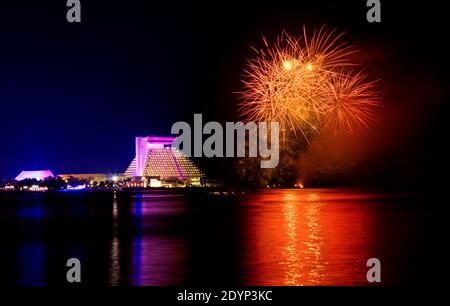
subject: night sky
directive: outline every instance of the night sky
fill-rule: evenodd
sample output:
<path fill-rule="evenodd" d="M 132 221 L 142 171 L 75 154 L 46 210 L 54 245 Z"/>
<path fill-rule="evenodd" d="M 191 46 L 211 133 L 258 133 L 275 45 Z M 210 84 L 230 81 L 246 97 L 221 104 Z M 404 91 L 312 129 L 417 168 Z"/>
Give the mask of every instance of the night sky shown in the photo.
<path fill-rule="evenodd" d="M 428 2 L 418 7 L 408 2 L 393 4 L 382 1 L 382 24 L 369 24 L 366 20 L 366 1 L 353 1 L 344 5 L 335 1 L 249 1 L 189 2 L 82 1 L 82 24 L 69 24 L 66 20 L 66 1 L 12 1 L 0 4 L 0 128 L 2 135 L 0 145 L 0 178 L 14 177 L 23 169 L 50 169 L 55 173 L 98 173 L 124 172 L 134 155 L 134 137 L 140 135 L 170 135 L 170 125 L 179 120 L 192 122 L 194 113 L 203 113 L 205 121 L 236 121 L 237 92 L 241 89 L 240 80 L 246 59 L 254 54 L 249 46 L 261 46 L 262 35 L 271 40 L 284 29 L 294 34 L 300 33 L 303 25 L 313 28 L 325 24 L 346 32 L 348 39 L 363 50 L 360 60 L 369 66 L 369 71 L 384 79 L 386 102 L 389 110 L 379 136 L 370 159 L 363 161 L 364 175 L 370 172 L 364 165 L 377 165 L 377 175 L 383 177 L 397 171 L 394 177 L 406 169 L 417 169 L 415 177 L 427 175 L 443 160 L 445 102 L 448 96 L 446 61 L 442 59 L 449 56 L 443 40 L 447 38 L 444 11 Z"/>

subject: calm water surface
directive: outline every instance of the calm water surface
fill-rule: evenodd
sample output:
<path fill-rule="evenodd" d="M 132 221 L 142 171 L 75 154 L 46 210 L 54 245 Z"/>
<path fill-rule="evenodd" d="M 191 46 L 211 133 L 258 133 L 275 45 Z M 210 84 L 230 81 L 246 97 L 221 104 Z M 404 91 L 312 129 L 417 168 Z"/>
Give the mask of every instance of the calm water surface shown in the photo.
<path fill-rule="evenodd" d="M 401 284 L 415 282 L 421 275 L 422 253 L 424 249 L 423 213 L 410 196 L 397 194 L 380 194 L 371 192 L 342 189 L 305 189 L 301 190 L 270 190 L 248 195 L 231 196 L 161 192 L 130 194 L 118 193 L 115 199 L 112 193 L 0 194 L 0 240 L 2 269 L 0 283 L 16 285 L 65 285 L 65 263 L 68 258 L 75 257 L 81 259 L 83 285 L 91 286 L 198 285 L 366 285 L 367 259 L 375 257 L 382 261 L 382 284 Z"/>

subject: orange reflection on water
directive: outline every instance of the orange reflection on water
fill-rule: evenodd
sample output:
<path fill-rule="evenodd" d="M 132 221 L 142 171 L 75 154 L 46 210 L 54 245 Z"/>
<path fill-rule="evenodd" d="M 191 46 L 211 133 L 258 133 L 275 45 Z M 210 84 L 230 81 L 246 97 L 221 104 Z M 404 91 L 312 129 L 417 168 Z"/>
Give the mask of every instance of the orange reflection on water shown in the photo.
<path fill-rule="evenodd" d="M 280 262 L 281 265 L 285 265 L 285 284 L 295 286 L 302 285 L 302 279 L 307 279 L 314 283 L 320 283 L 323 267 L 321 255 L 322 240 L 320 234 L 320 225 L 318 221 L 318 215 L 320 208 L 320 204 L 311 201 L 311 205 L 305 206 L 306 210 L 302 213 L 298 209 L 296 198 L 293 194 L 289 193 L 284 197 L 283 208 L 284 222 L 283 226 L 286 234 L 286 245 L 282 253 L 285 257 L 285 261 Z M 304 227 L 305 233 L 298 232 L 299 222 L 303 222 L 307 225 Z M 303 242 L 298 236 L 299 234 L 307 236 Z M 300 259 L 305 258 L 308 264 Z M 313 201 L 314 195 L 310 195 Z"/>
<path fill-rule="evenodd" d="M 248 203 L 248 236 L 247 258 L 244 270 L 244 283 L 250 285 L 287 285 L 291 286 L 314 285 L 343 285 L 366 284 L 365 274 L 367 270 L 365 264 L 367 259 L 371 257 L 369 252 L 372 239 L 372 223 L 365 205 L 360 202 L 365 200 L 351 194 L 324 192 L 320 190 L 281 190 L 276 192 L 272 190 L 269 194 L 267 191 L 249 198 Z"/>

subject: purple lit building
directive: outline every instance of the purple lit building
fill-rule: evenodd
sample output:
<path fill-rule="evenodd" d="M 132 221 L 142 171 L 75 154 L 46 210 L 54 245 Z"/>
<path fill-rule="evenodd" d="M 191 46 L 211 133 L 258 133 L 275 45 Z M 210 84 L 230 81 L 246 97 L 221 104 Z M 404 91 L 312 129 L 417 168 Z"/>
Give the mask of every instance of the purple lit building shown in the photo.
<path fill-rule="evenodd" d="M 203 172 L 184 154 L 180 151 L 172 147 L 172 144 L 175 139 L 174 137 L 136 137 L 136 146 L 135 144 L 136 154 L 124 175 L 127 177 L 147 177 L 161 179 L 159 180 L 174 178 L 185 181 L 196 182 L 200 183 L 200 178 L 204 176 Z"/>
<path fill-rule="evenodd" d="M 40 170 L 36 171 L 23 171 L 14 179 L 17 181 L 21 181 L 27 179 L 35 179 L 39 181 L 49 177 L 54 177 L 53 173 L 49 170 Z"/>

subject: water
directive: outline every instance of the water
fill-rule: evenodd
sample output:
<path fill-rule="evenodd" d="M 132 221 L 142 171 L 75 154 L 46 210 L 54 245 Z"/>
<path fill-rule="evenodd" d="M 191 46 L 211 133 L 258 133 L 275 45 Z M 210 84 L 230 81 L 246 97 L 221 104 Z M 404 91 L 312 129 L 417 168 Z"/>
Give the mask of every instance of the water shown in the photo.
<path fill-rule="evenodd" d="M 1 264 L 0 283 L 12 285 L 65 285 L 66 263 L 67 258 L 75 257 L 81 260 L 83 286 L 203 285 L 211 286 L 254 285 L 366 285 L 367 259 L 374 257 L 381 259 L 383 284 L 403 284 L 419 281 L 424 272 L 422 263 L 425 241 L 424 214 L 412 196 L 401 194 L 385 194 L 343 189 L 299 189 L 293 190 L 270 190 L 248 195 L 206 195 L 202 193 L 186 194 L 178 192 L 156 192 L 137 194 L 118 193 L 116 198 L 110 193 L 92 193 L 0 194 L 0 256 Z"/>

